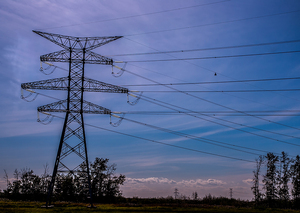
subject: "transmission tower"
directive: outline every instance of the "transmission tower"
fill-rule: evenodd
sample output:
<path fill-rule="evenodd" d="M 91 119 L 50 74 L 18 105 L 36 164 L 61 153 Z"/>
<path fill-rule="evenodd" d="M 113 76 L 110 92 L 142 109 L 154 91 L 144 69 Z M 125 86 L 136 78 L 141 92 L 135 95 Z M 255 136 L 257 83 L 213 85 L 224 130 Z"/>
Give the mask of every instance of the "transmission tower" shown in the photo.
<path fill-rule="evenodd" d="M 91 205 L 93 207 L 91 185 L 91 178 L 90 174 L 85 132 L 83 113 L 96 114 L 111 114 L 110 110 L 87 101 L 85 101 L 83 96 L 84 92 L 128 93 L 128 89 L 88 78 L 84 77 L 85 69 L 85 64 L 90 64 L 113 65 L 113 60 L 100 55 L 91 51 L 96 48 L 121 38 L 121 36 L 105 37 L 74 37 L 36 31 L 32 31 L 35 33 L 62 47 L 64 49 L 59 51 L 40 56 L 41 62 L 64 62 L 69 64 L 69 73 L 68 77 L 57 78 L 21 84 L 22 89 L 33 92 L 31 89 L 56 90 L 67 90 L 67 99 L 48 104 L 37 108 L 37 111 L 49 115 L 49 112 L 61 112 L 65 113 L 65 118 L 54 166 L 51 182 L 49 186 L 46 207 L 50 206 L 53 189 L 57 173 L 66 172 L 70 174 L 79 174 L 83 179 L 87 178 L 86 188 L 87 190 L 86 195 L 90 200 Z M 70 161 L 70 156 L 73 156 L 72 161 Z M 74 167 L 76 161 L 78 164 Z M 78 159 L 75 161 L 74 156 Z"/>

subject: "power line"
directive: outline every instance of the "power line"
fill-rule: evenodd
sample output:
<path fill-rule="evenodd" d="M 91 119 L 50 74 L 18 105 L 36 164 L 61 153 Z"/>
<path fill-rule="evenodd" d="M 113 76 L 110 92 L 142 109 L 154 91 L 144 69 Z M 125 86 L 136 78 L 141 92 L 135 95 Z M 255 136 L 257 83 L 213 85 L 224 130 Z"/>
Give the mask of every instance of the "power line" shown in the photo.
<path fill-rule="evenodd" d="M 243 114 L 237 113 L 239 114 L 232 114 L 237 112 L 227 111 L 196 111 L 192 112 L 184 111 L 180 111 L 176 112 L 172 111 L 119 111 L 117 112 L 112 112 L 115 114 L 134 114 L 153 115 L 185 115 L 186 113 L 193 114 L 213 114 L 213 116 L 239 116 L 250 116 L 248 115 Z M 257 115 L 262 116 L 300 116 L 300 114 L 281 114 L 284 113 L 299 113 L 300 111 L 300 110 L 258 110 L 254 111 L 245 111 L 243 112 L 250 113 L 260 113 Z M 41 95 L 45 97 L 51 98 L 56 100 L 60 100 L 60 99 L 34 91 L 30 91 L 38 95 Z M 279 114 L 260 114 L 262 113 L 281 113 Z"/>
<path fill-rule="evenodd" d="M 157 90 L 149 91 L 151 90 L 145 91 L 139 91 L 142 92 L 159 93 L 176 93 L 180 92 L 180 93 L 184 92 L 193 93 L 231 93 L 248 92 L 278 92 L 278 91 L 282 92 L 299 91 L 300 91 L 300 89 L 269 89 L 265 89 L 263 90 L 218 90 L 202 91 L 198 90 L 186 91 L 165 91 Z"/>
<path fill-rule="evenodd" d="M 194 28 L 208 26 L 223 24 L 228 23 L 232 23 L 242 21 L 257 19 L 269 17 L 275 16 L 282 15 L 299 12 L 300 10 L 293 10 L 295 11 L 290 11 L 279 13 L 258 16 L 245 18 L 232 20 L 226 21 L 217 22 L 213 23 L 204 24 L 192 26 L 184 27 L 169 29 L 153 31 L 149 32 L 139 33 L 125 35 L 123 35 L 128 37 L 131 36 L 135 36 L 149 34 L 165 32 L 181 30 L 189 29 Z"/>
<path fill-rule="evenodd" d="M 242 114 L 234 112 L 224 111 L 196 111 L 193 113 L 185 111 L 180 111 L 176 112 L 172 111 L 121 111 L 118 112 L 114 112 L 112 113 L 119 114 L 133 114 L 152 115 L 173 115 L 171 116 L 178 115 L 185 115 L 185 113 L 196 114 L 213 114 L 213 116 L 250 116 L 248 115 Z M 251 113 L 255 113 L 259 116 L 300 116 L 300 114 L 290 114 L 293 113 L 299 113 L 300 111 L 298 110 L 290 110 L 292 111 L 286 110 L 282 110 L 284 111 L 245 111 L 243 112 Z M 276 112 L 280 114 L 269 114 L 272 113 L 276 113 Z M 261 114 L 263 113 L 269 113 L 267 114 Z M 284 114 L 284 113 L 288 113 L 289 114 Z"/>
<path fill-rule="evenodd" d="M 177 135 L 191 139 L 206 143 L 214 145 L 219 146 L 230 149 L 256 155 L 256 153 L 249 152 L 241 150 L 234 148 L 227 147 L 223 145 L 218 145 L 220 144 L 224 144 L 230 146 L 237 147 L 250 150 L 262 152 L 266 153 L 267 151 L 256 149 L 251 148 L 227 143 L 209 139 L 201 137 L 197 137 L 192 135 L 187 134 L 176 131 L 171 130 L 144 123 L 130 119 L 126 118 L 121 118 L 130 121 L 134 123 L 135 123 L 162 131 Z M 43 93 L 34 92 L 34 93 L 50 98 L 57 99 L 57 98 L 50 96 L 42 94 Z M 115 114 L 126 113 L 124 112 L 112 112 Z M 118 117 L 120 116 L 116 116 L 114 117 Z M 188 112 L 183 112 L 186 113 Z"/>
<path fill-rule="evenodd" d="M 124 114 L 122 113 L 129 114 L 153 114 L 151 113 L 157 114 L 155 113 L 162 114 L 169 114 L 177 113 L 182 114 L 188 112 L 186 111 L 180 111 L 176 112 L 170 111 L 127 111 L 123 112 L 114 112 L 112 113 L 119 114 Z M 245 111 L 243 112 L 252 113 L 285 113 L 290 112 L 290 113 L 294 112 L 295 113 L 299 113 L 300 111 L 300 110 L 253 110 L 249 111 Z M 229 114 L 236 113 L 238 112 L 232 111 L 195 111 L 196 114 L 201 113 L 218 114 Z"/>
<path fill-rule="evenodd" d="M 232 114 L 237 112 L 229 111 L 196 111 L 192 112 L 184 111 L 175 111 L 177 112 L 171 111 L 119 111 L 117 112 L 112 112 L 115 114 L 133 114 L 154 115 L 185 115 L 186 113 L 193 114 L 213 114 L 213 116 L 248 116 L 250 115 L 240 114 L 241 113 L 234 114 Z M 260 113 L 257 115 L 262 116 L 300 116 L 300 114 L 281 114 L 284 113 L 299 113 L 300 111 L 300 110 L 258 110 L 254 111 L 245 111 L 243 112 L 250 113 Z M 34 91 L 30 91 L 38 95 L 41 95 L 45 97 L 51 98 L 56 100 L 60 100 L 60 99 Z M 260 114 L 262 113 L 281 113 L 279 114 Z"/>
<path fill-rule="evenodd" d="M 291 77 L 287 78 L 282 78 L 262 79 L 255 79 L 245 80 L 227 81 L 207 82 L 197 82 L 177 83 L 171 83 L 165 84 L 161 83 L 157 84 L 143 84 L 125 85 L 120 85 L 123 86 L 154 86 L 177 85 L 181 85 L 200 84 L 211 84 L 230 83 L 235 83 L 252 82 L 271 81 L 290 80 L 296 80 L 300 79 L 300 77 Z M 242 90 L 222 91 L 184 91 L 187 92 L 264 92 L 273 91 L 271 92 L 278 91 L 299 91 L 300 89 L 278 89 L 276 90 Z M 177 92 L 175 91 L 142 91 L 145 92 Z M 62 68 L 55 65 L 51 65 L 51 66 L 67 71 L 69 70 Z"/>
<path fill-rule="evenodd" d="M 227 127 L 240 131 L 262 137 L 285 143 L 292 145 L 298 146 L 300 145 L 298 145 L 284 141 L 275 139 L 270 137 L 265 136 L 251 132 L 246 131 L 241 129 L 239 129 L 226 125 L 216 122 L 206 119 L 198 117 L 198 118 L 211 122 Z M 292 136 L 266 130 L 260 129 L 261 128 L 252 127 L 234 122 L 219 118 L 216 118 L 213 116 L 206 115 L 202 114 L 202 115 L 210 117 L 215 119 L 220 120 L 227 122 L 254 129 L 271 133 L 275 134 L 282 135 L 289 137 L 298 138 L 293 136 Z M 211 103 L 222 106 L 226 108 L 240 113 L 247 114 L 247 113 L 233 109 L 213 102 Z M 137 74 L 131 72 L 127 70 L 127 72 L 129 72 L 136 75 L 149 80 L 153 82 L 158 83 L 158 82 L 152 80 L 141 76 Z M 169 105 L 177 107 L 182 109 L 187 110 L 187 109 L 180 107 L 167 103 L 160 101 L 159 102 Z M 248 114 L 250 116 L 258 118 L 262 120 L 266 120 L 267 121 L 272 122 L 274 121 L 272 121 L 258 117 L 254 115 Z M 188 94 L 189 93 L 183 93 L 194 97 L 199 98 L 201 101 L 202 99 L 202 98 Z M 146 97 L 155 101 L 159 101 L 158 100 Z M 204 100 L 210 103 L 212 101 L 209 101 L 205 99 L 202 100 Z M 166 86 L 169 88 L 176 90 L 176 89 Z M 169 107 L 168 107 L 166 108 L 173 109 Z M 192 115 L 192 116 L 197 117 L 197 116 Z M 297 129 L 299 128 L 291 127 Z M 172 109 L 176 111 L 178 110 Z M 188 112 L 187 115 L 189 115 Z M 278 123 L 277 122 L 273 122 L 276 123 Z M 285 124 L 280 124 L 283 125 Z"/>
<path fill-rule="evenodd" d="M 220 120 L 236 124 L 241 126 L 250 128 L 262 131 L 280 135 L 286 136 L 294 138 L 298 138 L 293 136 L 283 134 L 261 129 L 260 128 L 252 127 L 234 122 L 223 119 L 218 118 L 214 118 L 216 117 L 201 113 L 194 112 L 196 111 L 188 110 L 186 109 L 172 104 L 161 101 L 156 100 L 149 97 L 144 96 L 140 98 L 151 103 L 158 105 L 177 111 L 176 109 L 170 107 L 164 106 L 167 105 L 169 105 L 175 107 L 180 108 L 184 110 L 189 111 L 187 112 L 180 111 L 178 112 L 197 118 L 214 123 L 220 125 L 231 128 L 232 129 L 240 131 L 254 135 L 265 138 L 280 142 L 292 145 L 299 146 L 299 145 L 292 143 L 276 139 L 266 136 L 258 134 L 244 130 L 236 128 L 223 124 L 213 121 L 203 118 L 199 117 L 193 114 L 198 114 Z M 55 98 L 50 96 L 44 95 L 47 97 L 57 99 Z M 43 95 L 44 94 L 39 93 L 35 92 L 37 94 Z M 156 103 L 156 102 L 163 103 L 161 104 Z M 164 105 L 162 105 L 163 104 L 166 104 Z M 254 115 L 249 115 L 252 116 Z"/>
<path fill-rule="evenodd" d="M 200 141 L 201 142 L 210 144 L 218 146 L 225 148 L 234 150 L 247 153 L 250 154 L 257 155 L 257 153 L 250 152 L 238 149 L 225 146 L 219 144 L 223 144 L 235 147 L 256 151 L 267 153 L 269 151 L 258 150 L 260 149 L 255 149 L 247 147 L 236 145 L 231 144 L 214 140 L 209 139 L 201 137 L 198 137 L 180 132 L 152 125 L 141 122 L 126 118 L 122 118 L 122 119 L 145 126 L 155 129 L 165 132 L 180 136 L 194 140 Z M 215 144 L 216 143 L 218 144 Z"/>
<path fill-rule="evenodd" d="M 165 115 L 170 115 L 174 116 L 179 115 L 185 115 L 185 113 L 175 113 L 177 112 L 169 113 L 153 113 L 155 112 L 151 113 L 130 113 L 130 112 L 127 114 L 135 114 L 152 115 L 160 115 L 158 116 Z M 280 117 L 288 117 L 288 116 L 292 117 L 296 117 L 300 116 L 300 114 L 259 114 L 259 116 L 263 116 Z M 218 114 L 213 114 L 214 117 L 217 116 L 235 117 L 239 117 L 244 116 L 250 117 L 248 115 L 234 114 L 230 115 Z M 200 114 L 200 113 L 190 113 L 193 114 Z M 201 114 L 205 114 L 206 113 L 202 113 Z M 123 113 L 126 114 L 126 112 Z"/>
<path fill-rule="evenodd" d="M 264 130 L 259 128 L 247 126 L 248 125 L 239 124 L 235 122 L 229 121 L 224 119 L 216 118 L 213 116 L 206 115 L 202 114 L 205 116 L 208 116 L 213 118 L 216 119 L 224 121 L 235 124 L 245 127 L 251 128 L 254 129 L 271 133 L 286 136 L 296 138 L 296 137 L 288 135 L 277 133 L 270 131 Z M 235 110 L 230 108 L 227 109 L 233 110 L 240 113 L 247 114 L 248 116 L 257 117 L 257 118 L 271 122 L 273 122 L 272 121 L 258 117 L 254 115 L 249 114 L 244 112 Z M 215 122 L 215 123 L 228 127 L 235 129 L 237 129 L 232 127 L 231 127 L 227 125 L 221 124 L 217 122 Z M 194 96 L 184 92 L 182 93 L 187 94 L 193 97 L 197 97 L 197 98 L 201 99 L 200 97 Z M 159 83 L 147 78 L 146 79 L 156 83 Z M 177 90 L 173 88 L 168 86 L 167 87 L 172 89 L 175 90 Z M 281 141 L 281 142 L 285 143 L 289 143 L 290 142 Z M 261 136 L 263 135 L 256 134 L 254 135 Z M 131 73 L 134 74 L 134 73 L 131 72 L 127 70 L 126 71 Z M 139 76 L 143 78 L 146 78 L 139 75 L 137 76 Z M 245 132 L 249 132 L 244 130 L 242 131 Z M 243 130 L 238 129 L 237 130 L 241 131 Z M 214 122 L 210 120 L 209 120 L 207 121 Z M 280 140 L 274 139 L 277 141 L 279 141 Z M 290 143 L 294 145 L 296 144 Z M 251 133 L 251 134 L 255 134 L 253 133 Z M 262 136 L 265 137 L 267 136 Z M 221 106 L 223 106 L 222 104 Z M 201 119 L 203 119 L 202 117 Z M 281 125 L 283 125 L 282 123 Z M 295 128 L 294 126 L 293 128 Z M 269 136 L 268 138 L 270 138 Z M 135 74 L 136 75 L 138 74 Z"/>
<path fill-rule="evenodd" d="M 209 103 L 234 111 L 239 113 L 246 114 L 248 115 L 256 118 L 262 120 L 276 124 L 290 128 L 300 130 L 299 128 L 294 127 L 287 125 L 276 122 L 266 119 L 253 115 L 249 114 L 239 110 L 237 110 L 233 108 L 225 106 L 221 104 L 216 103 L 212 101 L 210 101 L 188 93 L 174 88 L 170 86 L 164 85 L 162 86 L 164 86 L 175 91 L 178 91 L 182 93 L 195 98 L 206 102 Z M 135 75 L 139 77 L 147 80 L 157 84 L 161 84 L 159 82 L 152 80 L 148 78 L 142 76 L 133 72 L 124 69 L 124 71 L 125 71 L 131 74 Z M 227 122 L 232 122 L 227 120 L 221 119 Z M 220 121 L 220 118 L 213 118 L 215 119 L 219 119 Z M 185 110 L 187 109 L 182 108 Z M 243 125 L 241 126 L 246 126 L 244 125 Z M 276 133 L 274 134 L 279 134 L 277 133 Z M 239 125 L 241 125 L 240 123 Z M 249 128 L 251 128 L 250 126 Z M 253 126 L 252 128 L 254 128 Z"/>
<path fill-rule="evenodd" d="M 249 152 L 241 150 L 234 148 L 227 147 L 222 145 L 217 145 L 220 144 L 224 144 L 230 146 L 242 148 L 265 153 L 269 152 L 267 151 L 266 151 L 258 149 L 236 145 L 231 144 L 214 140 L 205 138 L 203 137 L 198 137 L 191 135 L 183 133 L 176 131 L 170 130 L 165 128 L 159 127 L 152 125 L 144 123 L 130 119 L 126 118 L 122 118 L 122 119 L 127 120 L 131 122 L 135 123 L 162 131 L 177 135 L 195 140 L 206 143 L 214 145 L 219 146 L 226 148 L 235 150 L 247 153 L 257 155 L 256 153 Z M 42 94 L 43 93 L 34 92 L 34 93 L 50 98 L 58 100 L 57 98 L 50 96 Z M 114 114 L 127 114 L 127 112 L 111 112 Z M 134 113 L 129 113 L 132 114 Z M 117 117 L 119 116 L 114 116 Z M 216 143 L 218 144 L 213 144 Z"/>
<path fill-rule="evenodd" d="M 162 83 L 146 84 L 139 84 L 125 85 L 121 85 L 124 86 L 155 86 L 176 85 L 182 85 L 199 84 L 215 84 L 232 83 L 237 83 L 254 82 L 271 81 L 291 80 L 299 80 L 300 78 L 300 77 L 289 77 L 287 78 L 279 78 L 261 79 L 256 79 L 242 80 L 224 81 L 219 81 L 201 82 L 195 82 L 177 83 L 165 83 L 167 84 Z"/>
<path fill-rule="evenodd" d="M 239 48 L 250 47 L 263 46 L 270 45 L 274 45 L 290 43 L 300 42 L 300 40 L 290 40 L 288 41 L 271 42 L 265 43 L 252 44 L 240 45 L 229 46 L 219 47 L 204 48 L 192 49 L 182 50 L 164 51 L 151 52 L 141 53 L 134 53 L 120 54 L 110 55 L 106 55 L 107 57 L 118 56 L 131 56 L 144 55 L 163 54 L 178 53 L 191 52 L 202 51 L 213 50 L 228 49 Z"/>
<path fill-rule="evenodd" d="M 134 15 L 127 16 L 114 18 L 101 20 L 97 21 L 88 22 L 82 23 L 73 24 L 69 25 L 63 25 L 55 27 L 52 27 L 41 29 L 38 30 L 44 30 L 61 28 L 68 27 L 78 26 L 82 25 L 91 24 L 103 22 L 107 22 L 112 21 L 126 19 L 138 17 L 150 15 L 153 15 L 163 13 L 176 11 L 181 10 L 189 9 L 198 7 L 211 5 L 226 2 L 231 0 L 223 0 L 225 1 L 220 1 L 208 3 L 195 5 L 184 7 L 171 9 L 154 12 L 147 13 Z"/>
<path fill-rule="evenodd" d="M 216 76 L 217 72 L 218 74 L 219 75 L 233 79 L 235 79 L 234 78 L 227 76 L 223 74 L 212 70 L 199 65 L 191 62 L 189 61 L 184 61 L 184 62 L 201 68 L 208 71 L 213 72 Z M 158 52 L 162 52 L 156 49 L 141 43 L 128 38 L 125 38 L 128 40 L 136 43 L 146 47 L 154 50 Z M 156 72 L 152 70 L 146 69 L 147 70 L 151 72 L 157 73 L 157 74 L 165 76 L 178 80 L 181 80 L 164 74 L 159 72 Z M 244 99 L 253 102 L 257 102 L 255 101 L 244 98 L 239 97 L 231 94 L 226 94 L 228 95 L 239 98 L 240 99 Z M 279 93 L 280 96 L 284 96 L 283 97 L 292 99 L 300 101 L 298 99 L 292 98 L 288 96 L 284 95 L 283 95 Z M 165 54 L 174 58 L 178 58 L 172 55 L 167 53 L 166 53 Z M 261 88 L 259 87 L 255 86 L 258 88 Z M 139 66 L 134 65 L 137 67 Z M 144 67 L 143 69 L 145 69 Z M 266 105 L 265 103 L 264 105 Z M 272 105 L 271 107 L 273 107 Z"/>
<path fill-rule="evenodd" d="M 280 125 L 291 128 L 295 129 L 300 130 L 299 128 L 294 127 L 276 122 L 266 119 L 256 116 L 258 115 L 254 115 L 247 113 L 246 113 L 243 111 L 236 110 L 232 108 L 221 105 L 196 96 L 190 94 L 186 92 L 182 91 L 176 89 L 163 84 L 157 82 L 150 79 L 137 74 L 124 69 L 124 71 L 126 71 L 132 74 L 150 81 L 155 83 L 157 85 L 161 85 L 174 90 L 185 94 L 208 102 L 211 103 L 218 105 L 231 110 L 236 111 L 234 112 L 245 114 L 243 115 L 254 117 L 263 120 Z M 271 133 L 285 136 L 294 138 L 298 138 L 293 136 L 270 131 L 261 129 L 260 128 L 252 127 L 234 122 L 223 119 L 217 118 L 214 117 L 216 116 L 210 116 L 211 117 L 215 119 L 222 120 L 231 123 L 246 127 L 254 129 L 261 131 L 265 131 Z M 225 125 L 227 127 L 234 128 L 227 125 Z M 204 116 L 208 116 L 208 115 L 203 114 Z M 284 141 L 283 141 L 285 143 L 289 143 Z M 207 120 L 211 122 L 213 121 Z M 216 122 L 217 124 L 221 124 Z M 278 139 L 273 139 L 276 140 Z M 261 114 L 260 116 L 262 116 Z M 201 119 L 203 119 L 202 117 Z M 251 134 L 253 134 L 252 132 Z"/>
<path fill-rule="evenodd" d="M 154 99 L 148 97 L 142 96 L 141 99 L 154 104 L 170 109 L 175 111 L 179 111 L 177 109 L 173 108 L 172 107 L 176 107 L 185 110 L 192 112 L 190 113 L 184 113 L 189 116 L 190 116 L 203 120 L 220 125 L 226 127 L 239 131 L 250 134 L 260 137 L 272 140 L 278 142 L 289 144 L 289 145 L 300 146 L 300 145 L 277 139 L 270 137 L 262 135 L 252 132 L 247 131 L 242 129 L 237 128 L 224 124 L 218 123 L 218 122 L 203 118 L 195 115 L 194 111 L 168 103 Z M 237 125 L 239 125 L 245 127 L 261 130 L 260 131 L 268 132 L 281 135 L 280 133 L 276 133 L 269 131 L 260 129 L 255 127 L 251 127 L 246 125 L 240 124 Z M 201 115 L 219 120 L 222 120 L 230 123 L 232 122 L 224 119 L 216 118 L 216 117 L 204 114 L 201 114 Z M 284 135 L 289 137 L 298 138 L 293 136 L 288 135 Z M 237 123 L 233 122 L 232 123 L 233 123 L 237 124 Z M 173 106 L 171 107 L 168 106 Z"/>
<path fill-rule="evenodd" d="M 111 132 L 118 134 L 127 136 L 143 140 L 151 142 L 168 146 L 172 147 L 186 150 L 205 154 L 229 159 L 242 161 L 254 163 L 254 161 L 252 161 L 240 158 L 231 157 L 229 156 L 212 153 L 199 150 L 176 145 L 166 143 L 150 139 L 145 138 L 138 136 L 133 135 L 126 133 L 121 132 L 97 126 L 90 124 L 85 123 L 86 126 L 90 126 L 95 128 Z M 52 115 L 53 116 L 58 118 L 65 119 L 63 118 L 58 116 Z"/>
<path fill-rule="evenodd" d="M 208 71 L 213 72 L 216 76 L 216 73 L 219 73 L 217 74 L 225 77 L 229 77 L 228 78 L 236 80 L 236 79 L 233 78 L 225 75 L 223 74 L 212 70 L 201 66 L 197 64 L 193 63 L 190 61 L 184 61 L 184 62 L 201 68 Z M 156 73 L 160 75 L 166 76 L 170 78 L 176 79 L 177 80 L 181 80 L 176 78 L 175 78 L 159 72 L 155 72 L 155 71 L 143 68 L 136 65 L 134 65 L 132 66 L 138 67 L 142 69 L 148 70 L 148 71 Z M 156 51 L 160 51 L 156 49 L 141 43 L 128 38 L 126 38 L 126 39 L 139 44 L 143 46 L 147 47 Z M 240 99 L 244 99 L 252 102 L 256 102 L 256 101 L 245 99 L 247 98 L 242 98 L 231 94 L 227 94 L 227 95 L 239 98 Z M 282 95 L 279 93 L 280 96 L 284 96 L 283 97 L 292 99 L 300 101 L 298 99 L 292 98 L 291 97 Z M 165 54 L 174 58 L 178 58 L 170 54 Z M 261 89 L 261 88 L 256 86 L 256 87 Z M 272 107 L 274 106 L 270 106 L 268 107 Z M 265 103 L 264 105 L 266 105 Z"/>
<path fill-rule="evenodd" d="M 176 131 L 171 130 L 164 128 L 159 127 L 141 122 L 126 118 L 122 118 L 122 119 L 135 123 L 139 124 L 143 126 L 147 126 L 161 131 L 173 134 L 187 138 L 205 143 L 217 146 L 242 152 L 250 154 L 257 155 L 256 153 L 251 152 L 242 150 L 235 148 L 231 148 L 231 147 L 236 147 L 260 152 L 267 153 L 268 151 L 246 147 L 238 145 L 234 145 L 229 143 L 222 142 L 214 140 L 201 137 L 197 137 L 192 135 L 187 134 Z M 41 93 L 35 92 L 35 93 L 49 98 L 58 99 L 56 98 L 51 96 L 45 95 Z M 60 118 L 62 117 L 51 115 L 52 116 Z M 293 111 L 298 111 L 296 110 L 290 110 Z M 232 146 L 230 147 L 226 147 L 228 146 Z M 114 114 L 116 113 L 114 112 L 113 112 Z M 122 112 L 117 112 L 120 113 Z M 119 116 L 114 116 L 117 117 Z M 224 145 L 221 144 L 226 144 Z M 274 153 L 277 154 L 279 153 Z"/>
<path fill-rule="evenodd" d="M 143 60 L 139 60 L 125 61 L 128 62 L 134 63 L 141 62 L 155 62 L 174 61 L 182 61 L 195 60 L 214 59 L 223 58 L 227 58 L 246 57 L 254 56 L 271 55 L 284 54 L 299 53 L 300 51 L 300 50 L 293 50 L 295 51 L 290 51 L 272 52 L 261 53 L 245 54 L 232 55 L 216 56 L 199 57 L 187 58 L 182 58 L 164 59 L 155 59 Z"/>

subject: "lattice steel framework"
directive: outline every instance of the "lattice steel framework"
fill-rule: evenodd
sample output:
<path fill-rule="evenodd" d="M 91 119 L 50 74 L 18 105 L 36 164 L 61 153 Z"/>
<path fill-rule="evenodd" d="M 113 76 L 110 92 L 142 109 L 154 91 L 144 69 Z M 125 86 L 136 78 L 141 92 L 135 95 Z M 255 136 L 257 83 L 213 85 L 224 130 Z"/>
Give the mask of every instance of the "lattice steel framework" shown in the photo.
<path fill-rule="evenodd" d="M 69 64 L 69 73 L 68 77 L 57 78 L 21 84 L 22 89 L 66 90 L 68 93 L 67 99 L 38 107 L 38 112 L 62 112 L 66 113 L 60 141 L 53 171 L 51 182 L 49 186 L 48 195 L 46 206 L 48 207 L 51 203 L 51 198 L 53 190 L 55 179 L 58 172 L 67 172 L 73 174 L 78 173 L 87 175 L 88 182 L 87 187 L 91 205 L 93 205 L 92 201 L 91 182 L 88 159 L 83 113 L 98 114 L 111 114 L 110 110 L 87 101 L 83 99 L 84 91 L 118 93 L 128 93 L 128 89 L 84 77 L 85 69 L 84 71 L 85 64 L 92 64 L 113 65 L 113 60 L 100 55 L 91 51 L 91 50 L 121 38 L 121 36 L 105 37 L 74 37 L 48 33 L 37 31 L 33 32 L 47 39 L 63 48 L 63 50 L 43 55 L 39 58 L 43 62 L 65 62 Z M 76 156 L 80 159 L 80 164 L 72 168 L 68 164 L 67 157 L 72 154 Z M 86 165 L 86 170 L 79 166 L 83 163 Z"/>

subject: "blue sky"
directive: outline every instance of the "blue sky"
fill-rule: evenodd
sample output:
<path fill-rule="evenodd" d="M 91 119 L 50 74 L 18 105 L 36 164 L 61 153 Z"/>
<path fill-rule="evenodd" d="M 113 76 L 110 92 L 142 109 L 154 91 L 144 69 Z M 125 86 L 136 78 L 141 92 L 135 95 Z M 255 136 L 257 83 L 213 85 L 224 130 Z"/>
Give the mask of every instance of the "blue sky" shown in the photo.
<path fill-rule="evenodd" d="M 300 2 L 296 0 L 243 0 L 219 1 L 197 0 L 155 0 L 95 1 L 91 0 L 79 1 L 39 1 L 31 0 L 25 1 L 3 0 L 0 4 L 1 31 L 0 48 L 0 82 L 1 109 L 0 132 L 0 188 L 5 189 L 4 177 L 4 168 L 12 178 L 14 169 L 29 167 L 39 174 L 43 172 L 43 167 L 47 162 L 52 169 L 58 145 L 63 121 L 56 117 L 48 126 L 36 122 L 37 115 L 36 108 L 56 100 L 40 95 L 32 102 L 26 102 L 20 98 L 21 83 L 66 76 L 67 72 L 57 68 L 52 75 L 43 75 L 39 70 L 40 66 L 39 57 L 44 54 L 60 50 L 60 47 L 33 33 L 34 30 L 73 36 L 125 36 L 94 51 L 100 54 L 112 58 L 116 61 L 132 61 L 185 58 L 199 58 L 204 57 L 290 51 L 300 50 L 300 42 L 242 48 L 149 55 L 114 56 L 122 54 L 194 49 L 297 40 L 300 35 Z M 157 130 L 125 120 L 117 128 L 110 125 L 108 115 L 85 115 L 85 122 L 100 127 L 195 150 L 246 160 L 242 161 L 171 147 L 86 126 L 87 142 L 90 161 L 97 157 L 109 158 L 111 163 L 117 163 L 117 172 L 126 175 L 127 181 L 122 188 L 124 196 L 155 197 L 173 195 L 174 189 L 178 188 L 180 193 L 189 196 L 196 190 L 201 197 L 209 193 L 216 196 L 229 196 L 229 189 L 233 188 L 233 197 L 244 199 L 252 199 L 250 180 L 255 164 L 247 161 L 253 161 L 262 153 L 255 151 L 251 154 L 204 143 Z M 153 83 L 134 74 L 136 74 L 160 83 L 209 82 L 254 79 L 299 77 L 300 72 L 299 53 L 281 54 L 244 57 L 155 62 L 128 62 L 124 74 L 117 78 L 111 75 L 111 66 L 86 65 L 86 76 L 108 83 L 119 85 L 132 85 Z M 256 149 L 279 153 L 284 150 L 291 156 L 299 155 L 300 147 L 288 143 L 299 145 L 300 129 L 298 116 L 241 116 L 219 115 L 209 117 L 200 115 L 196 118 L 185 114 L 169 115 L 128 114 L 125 118 L 187 134 L 233 145 Z M 238 111 L 299 110 L 300 101 L 299 92 L 208 93 L 188 93 L 196 97 L 180 93 L 144 92 L 142 97 L 148 97 L 192 111 L 226 111 L 233 109 Z M 85 93 L 85 99 L 114 111 L 171 111 L 170 109 L 150 103 L 142 99 L 134 106 L 128 105 L 126 94 Z M 299 80 L 261 82 L 172 86 L 178 90 L 190 91 L 195 90 L 221 90 L 294 89 L 299 88 Z M 150 91 L 162 91 L 171 90 L 162 86 L 150 87 L 127 86 L 131 90 Z M 66 91 L 36 91 L 62 100 L 66 98 Z M 66 64 L 54 64 L 66 69 Z"/>

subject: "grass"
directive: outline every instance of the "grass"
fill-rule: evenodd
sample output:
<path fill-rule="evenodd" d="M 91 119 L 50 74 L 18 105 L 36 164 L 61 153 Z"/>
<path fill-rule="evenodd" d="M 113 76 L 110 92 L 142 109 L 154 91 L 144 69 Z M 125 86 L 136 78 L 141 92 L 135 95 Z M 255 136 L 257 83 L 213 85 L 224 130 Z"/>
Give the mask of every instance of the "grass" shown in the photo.
<path fill-rule="evenodd" d="M 88 204 L 78 203 L 58 202 L 54 203 L 54 208 L 40 208 L 46 203 L 38 202 L 15 201 L 5 200 L 0 200 L 0 213 L 10 213 L 12 212 L 17 213 L 54 212 L 72 213 L 89 212 L 98 212 L 121 213 L 127 212 L 140 213 L 145 213 L 143 212 L 151 213 L 155 213 L 174 212 L 183 213 L 202 212 L 206 213 L 217 212 L 215 213 L 222 212 L 228 213 L 230 212 L 237 213 L 241 212 L 246 213 L 254 212 L 267 213 L 293 213 L 300 212 L 299 210 L 279 209 L 273 209 L 265 208 L 261 209 L 245 208 L 239 208 L 231 206 L 189 205 L 147 205 L 125 204 L 96 204 L 96 208 L 87 208 Z"/>

